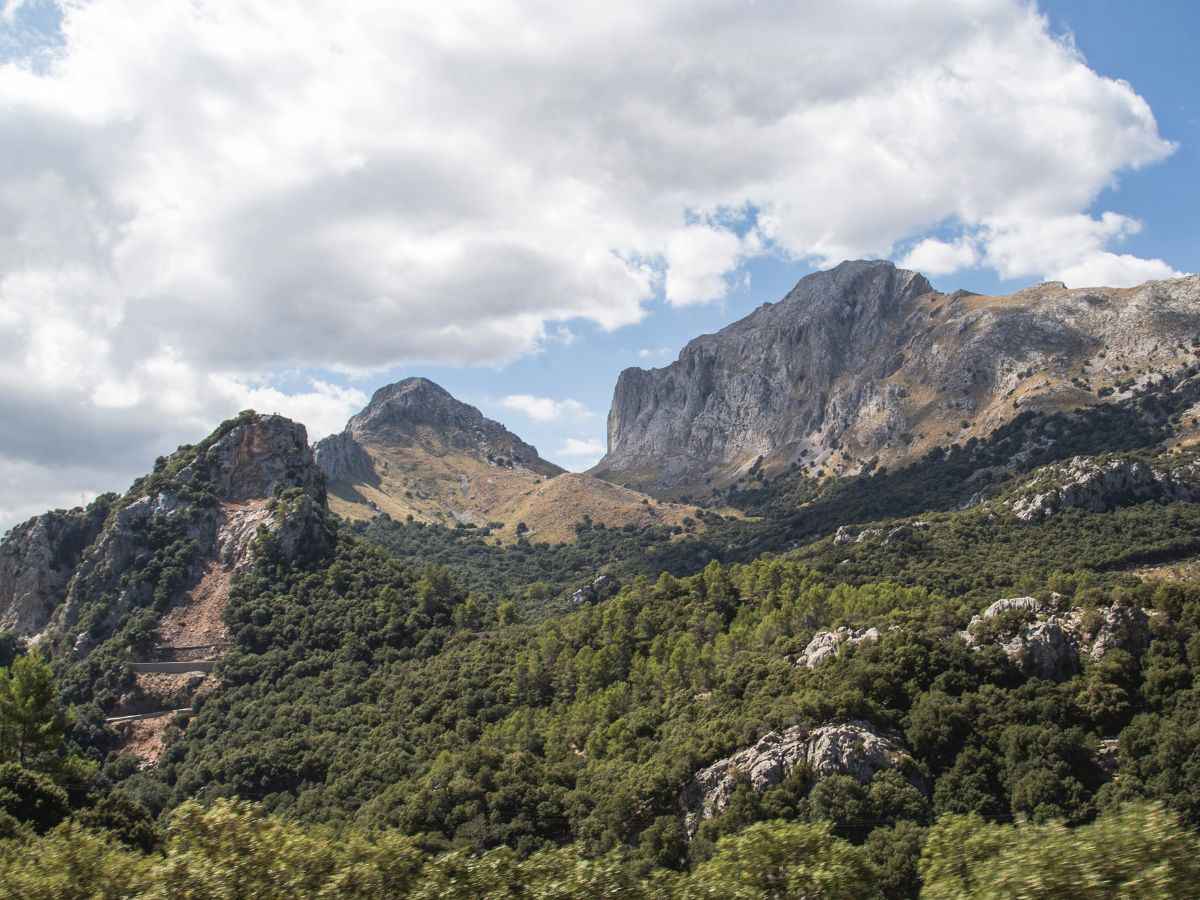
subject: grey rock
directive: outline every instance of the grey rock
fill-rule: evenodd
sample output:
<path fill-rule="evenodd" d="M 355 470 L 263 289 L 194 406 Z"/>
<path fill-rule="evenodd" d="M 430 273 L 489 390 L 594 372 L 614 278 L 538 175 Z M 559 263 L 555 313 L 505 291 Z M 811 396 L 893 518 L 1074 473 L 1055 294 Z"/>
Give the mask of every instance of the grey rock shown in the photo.
<path fill-rule="evenodd" d="M 1106 738 L 1100 740 L 1095 756 L 1098 765 L 1108 776 L 1116 776 L 1120 767 L 1119 738 Z"/>
<path fill-rule="evenodd" d="M 977 649 L 989 644 L 997 645 L 1028 675 L 1049 679 L 1063 679 L 1077 673 L 1084 659 L 1098 660 L 1113 649 L 1121 649 L 1137 655 L 1148 647 L 1151 636 L 1149 614 L 1143 609 L 1114 603 L 1091 614 L 1078 607 L 1060 611 L 1062 598 L 1056 594 L 1046 603 L 1032 597 L 1004 598 L 992 604 L 982 613 L 974 617 L 960 637 L 972 648 Z M 1006 622 L 1002 628 L 989 627 L 988 622 L 1006 613 L 1021 613 L 1015 622 Z"/>
<path fill-rule="evenodd" d="M 9 531 L 0 544 L 0 629 L 25 637 L 36 635 L 46 626 L 55 608 L 61 603 L 69 580 L 83 553 L 99 534 L 110 507 L 106 499 L 84 509 L 58 510 L 35 517 Z"/>
<path fill-rule="evenodd" d="M 1019 634 L 1002 644 L 1005 653 L 1027 674 L 1046 679 L 1058 680 L 1067 678 L 1076 673 L 1079 663 L 1077 637 L 1055 618 L 1029 625 Z"/>
<path fill-rule="evenodd" d="M 592 582 L 576 591 L 572 594 L 572 602 L 577 605 L 588 603 L 596 603 L 614 596 L 620 589 L 619 581 L 608 575 L 599 575 Z"/>
<path fill-rule="evenodd" d="M 796 665 L 812 669 L 821 663 L 838 655 L 844 646 L 855 646 L 861 643 L 878 641 L 880 636 L 878 629 L 873 627 L 855 630 L 843 627 L 832 631 L 823 631 L 816 633 L 796 660 Z"/>
<path fill-rule="evenodd" d="M 816 778 L 837 774 L 847 775 L 866 783 L 880 770 L 908 766 L 912 761 L 911 756 L 896 742 L 874 730 L 869 723 L 853 721 L 842 723 L 831 723 L 810 730 L 800 726 L 766 734 L 754 744 L 697 772 L 682 792 L 680 802 L 689 836 L 694 835 L 702 820 L 716 816 L 726 808 L 740 778 L 746 778 L 752 790 L 759 793 L 782 782 L 797 765 L 805 764 Z"/>
<path fill-rule="evenodd" d="M 425 378 L 410 378 L 378 389 L 366 408 L 351 418 L 343 432 L 318 442 L 315 449 L 317 463 L 330 481 L 375 481 L 375 471 L 365 448 L 374 445 L 386 447 L 422 446 L 436 454 L 449 450 L 472 453 L 496 465 L 523 468 L 548 477 L 563 473 L 561 468 L 541 458 L 536 448 L 522 440 L 499 423 L 487 418 L 476 408 L 458 400 L 440 386 Z"/>
<path fill-rule="evenodd" d="M 608 421 L 608 453 L 592 473 L 648 491 L 700 490 L 730 482 L 759 466 L 776 471 L 795 462 L 853 467 L 871 458 L 895 466 L 958 438 L 961 418 L 983 433 L 999 426 L 1023 409 L 1093 404 L 1099 397 L 1070 383 L 1071 374 L 1087 363 L 1101 380 L 1116 381 L 1121 375 L 1106 359 L 1136 368 L 1165 371 L 1193 361 L 1180 347 L 1200 331 L 1200 276 L 1149 283 L 1133 290 L 1070 290 L 1048 283 L 1000 299 L 935 292 L 925 277 L 883 261 L 855 261 L 805 277 L 781 302 L 765 305 L 718 332 L 696 338 L 665 368 L 624 370 L 618 380 Z"/>
<path fill-rule="evenodd" d="M 315 461 L 330 482 L 361 482 L 376 485 L 379 480 L 373 461 L 367 452 L 350 431 L 346 430 L 317 442 L 314 446 Z"/>
<path fill-rule="evenodd" d="M 1098 460 L 1076 456 L 1069 463 L 1045 467 L 1027 484 L 1020 495 L 1007 503 L 1016 517 L 1023 522 L 1041 522 L 1064 510 L 1075 508 L 1096 512 L 1103 512 L 1125 503 L 1161 498 L 1174 501 L 1200 501 L 1200 468 L 1195 463 L 1168 470 L 1157 469 L 1143 462 L 1126 459 Z"/>
<path fill-rule="evenodd" d="M 206 471 L 220 499 L 233 502 L 272 496 L 276 488 L 298 487 L 315 495 L 323 495 L 322 480 L 309 447 L 304 426 L 278 415 L 256 416 L 234 428 L 211 446 L 193 465 Z"/>

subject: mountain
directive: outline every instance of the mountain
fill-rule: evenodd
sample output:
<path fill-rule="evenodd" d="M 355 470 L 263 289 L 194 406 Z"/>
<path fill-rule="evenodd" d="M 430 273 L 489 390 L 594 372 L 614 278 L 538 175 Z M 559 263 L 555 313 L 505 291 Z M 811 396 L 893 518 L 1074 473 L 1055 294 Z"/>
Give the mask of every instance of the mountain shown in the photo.
<path fill-rule="evenodd" d="M 452 525 L 492 526 L 492 533 L 511 542 L 520 532 L 540 541 L 561 542 L 574 539 L 575 525 L 586 518 L 611 526 L 660 524 L 677 525 L 696 509 L 673 504 L 651 504 L 646 496 L 588 476 L 569 473 L 540 457 L 536 448 L 426 378 L 410 378 L 378 389 L 365 409 L 350 419 L 344 430 L 315 444 L 315 460 L 328 478 L 331 509 L 349 520 L 366 520 L 385 512 L 393 518 Z"/>
<path fill-rule="evenodd" d="M 35 517 L 11 530 L 0 545 L 0 628 L 21 635 L 33 635 L 42 630 L 65 593 L 69 581 L 84 551 L 95 541 L 107 516 L 110 498 L 105 497 L 86 508 L 52 511 Z"/>
<path fill-rule="evenodd" d="M 608 453 L 592 471 L 594 475 L 659 495 L 701 494 L 747 477 L 790 470 L 813 474 L 847 474 L 912 461 L 934 447 L 986 436 L 1021 412 L 1073 409 L 1124 396 L 1147 380 L 1195 360 L 1200 344 L 1200 276 L 1151 283 L 1128 289 L 1096 288 L 1070 290 L 1060 283 L 1044 283 L 1004 297 L 937 292 L 924 276 L 883 261 L 854 261 L 803 278 L 787 296 L 716 332 L 690 341 L 675 362 L 661 369 L 625 369 L 618 379 L 608 423 Z"/>
<path fill-rule="evenodd" d="M 300 516 L 286 515 L 276 493 L 295 488 L 310 509 L 324 509 L 323 479 L 312 458 L 303 426 L 281 417 L 246 413 L 224 424 L 198 445 L 182 447 L 169 457 L 160 458 L 153 473 L 136 481 L 124 496 L 103 495 L 85 509 L 51 511 L 13 528 L 0 545 L 0 628 L 47 641 L 68 636 L 80 649 L 107 638 L 135 610 L 153 605 L 165 613 L 175 601 L 203 593 L 225 593 L 232 573 L 246 566 L 259 525 L 286 541 L 291 553 L 314 536 L 282 529 L 285 519 L 294 529 Z M 187 546 L 175 546 L 168 565 L 161 550 L 173 543 Z"/>
<path fill-rule="evenodd" d="M 285 563 L 324 554 L 330 545 L 322 474 L 314 463 L 304 427 L 282 417 L 247 412 L 223 424 L 205 440 L 159 459 L 152 474 L 138 479 L 124 496 L 104 495 L 87 508 L 47 513 L 13 529 L 0 544 L 0 627 L 31 640 L 76 674 L 69 693 L 73 702 L 91 704 L 96 714 L 134 719 L 115 726 L 121 733 L 114 749 L 131 753 L 145 764 L 157 760 L 172 710 L 186 707 L 216 685 L 208 675 L 229 639 L 224 617 L 234 580 L 263 553 Z"/>
<path fill-rule="evenodd" d="M 976 896 L 979 884 L 1021 884 L 1024 895 L 1068 895 L 1080 885 L 1154 884 L 1163 896 L 1190 896 L 1200 869 L 1200 768 L 1186 764 L 1200 735 L 1200 369 L 1196 279 L 1085 293 L 1045 284 L 1005 299 L 936 294 L 922 277 L 884 264 L 851 263 L 803 282 L 787 300 L 692 344 L 674 367 L 624 377 L 618 436 L 647 481 L 674 491 L 737 475 L 739 454 L 755 453 L 742 477 L 722 494 L 742 515 L 700 509 L 667 527 L 685 509 L 594 477 L 561 472 L 518 438 L 426 380 L 385 387 L 343 433 L 310 448 L 302 425 L 248 411 L 163 459 L 125 494 L 27 521 L 0 544 L 0 899 L 61 896 L 66 877 L 80 896 L 166 895 L 183 882 L 216 896 L 236 882 L 249 895 L 400 896 L 734 896 L 747 891 L 855 897 Z M 877 445 L 892 465 L 844 460 L 845 477 L 819 477 L 787 460 L 796 443 L 823 447 L 822 471 L 837 473 L 838 453 L 872 439 L 866 396 L 894 396 L 896 428 L 961 416 L 958 428 Z M 498 516 L 571 541 L 497 541 L 491 528 L 437 525 Z M 654 428 L 711 438 L 679 453 Z M 384 502 L 416 510 L 413 522 L 373 513 Z M 781 388 L 788 378 L 817 380 L 814 397 Z M 635 415 L 638 378 L 655 401 Z M 330 515 L 326 481 L 346 515 Z M 814 347 L 834 373 L 815 371 Z"/>

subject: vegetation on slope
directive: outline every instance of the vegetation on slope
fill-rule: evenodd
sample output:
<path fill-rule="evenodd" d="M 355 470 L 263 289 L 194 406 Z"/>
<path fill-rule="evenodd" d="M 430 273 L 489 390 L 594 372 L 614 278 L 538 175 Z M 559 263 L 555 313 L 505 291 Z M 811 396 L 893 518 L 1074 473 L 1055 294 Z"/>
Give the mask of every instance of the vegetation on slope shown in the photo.
<path fill-rule="evenodd" d="M 98 705 L 122 689 L 131 648 L 152 639 L 154 612 L 189 550 L 166 533 L 128 577 L 146 580 L 146 603 L 79 663 L 63 647 L 56 663 L 63 706 L 16 642 L 0 638 L 0 664 L 20 673 L 22 704 L 7 704 L 0 679 L 0 874 L 32 898 L 70 889 L 62 873 L 69 859 L 87 859 L 87 890 L 156 897 L 196 884 L 196 896 L 229 896 L 230 872 L 263 874 L 262 892 L 419 896 L 573 896 L 603 889 L 617 896 L 916 896 L 1023 896 L 1031 871 L 1046 884 L 1094 885 L 1093 896 L 1121 896 L 1131 878 L 1153 879 L 1148 896 L 1182 896 L 1200 823 L 1200 776 L 1188 762 L 1200 740 L 1200 584 L 1144 584 L 1121 572 L 1132 565 L 1187 556 L 1200 547 L 1200 515 L 1193 504 L 1143 501 L 1101 513 L 1067 510 L 1042 523 L 1023 523 L 996 510 L 1027 471 L 1084 451 L 1155 453 L 1192 397 L 1192 386 L 1165 385 L 1070 418 L 1024 416 L 993 436 L 898 470 L 818 486 L 802 477 L 771 480 L 738 498 L 756 517 L 728 522 L 708 513 L 704 533 L 582 524 L 574 545 L 491 545 L 484 530 L 378 520 L 339 527 L 329 556 L 286 561 L 264 536 L 255 568 L 236 583 L 225 615 L 233 646 L 217 670 L 222 689 L 196 702 L 197 716 L 175 726 L 159 767 L 141 772 L 129 758 L 110 757 Z M 865 784 L 837 775 L 818 780 L 802 766 L 761 794 L 741 783 L 725 809 L 689 840 L 681 818 L 680 793 L 697 770 L 776 729 L 862 719 L 905 744 L 917 763 L 918 786 L 885 772 Z M 1000 595 L 1054 591 L 1087 610 L 1122 604 L 1155 609 L 1151 643 L 1142 653 L 1114 650 L 1062 682 L 1028 677 L 997 647 L 973 651 L 955 636 L 974 612 Z M 794 662 L 816 630 L 876 625 L 883 635 L 811 670 Z M 626 587 L 613 599 L 576 609 L 553 601 L 599 572 L 615 573 Z M 39 711 L 49 743 L 35 753 L 16 749 L 16 708 Z M 838 526 L 883 523 L 887 538 L 838 543 L 828 537 Z M 1114 739 L 1118 779 L 1102 763 L 1101 742 Z M 981 489 L 994 507 L 957 508 Z M 1154 841 L 1167 862 L 1150 869 Z"/>

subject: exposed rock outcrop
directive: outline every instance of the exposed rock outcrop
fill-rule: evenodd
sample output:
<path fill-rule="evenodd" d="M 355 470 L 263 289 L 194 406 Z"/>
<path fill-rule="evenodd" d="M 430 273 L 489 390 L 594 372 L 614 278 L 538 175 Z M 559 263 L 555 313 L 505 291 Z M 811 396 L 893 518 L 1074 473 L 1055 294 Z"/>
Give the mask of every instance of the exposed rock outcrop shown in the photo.
<path fill-rule="evenodd" d="M 1049 679 L 1065 679 L 1078 672 L 1083 659 L 1099 660 L 1111 650 L 1119 648 L 1138 655 L 1148 646 L 1150 639 L 1150 615 L 1143 609 L 1122 604 L 1115 604 L 1089 611 L 1079 607 L 1061 609 L 1062 597 L 1055 595 L 1045 602 L 1033 597 L 1005 598 L 997 601 L 971 620 L 961 637 L 971 647 L 998 646 L 1028 675 Z"/>
<path fill-rule="evenodd" d="M 375 470 L 374 463 L 370 456 L 348 429 L 337 434 L 325 438 L 314 445 L 314 455 L 316 463 L 330 482 L 362 482 L 373 484 L 378 483 L 378 475 Z"/>
<path fill-rule="evenodd" d="M 418 445 L 436 454 L 451 451 L 468 452 L 499 466 L 523 468 L 547 477 L 562 473 L 561 468 L 540 458 L 536 448 L 522 440 L 499 423 L 487 418 L 476 408 L 458 400 L 438 385 L 424 378 L 410 378 L 378 389 L 362 411 L 350 419 L 343 433 L 323 439 L 315 447 L 317 463 L 331 481 L 351 481 L 368 480 L 375 476 L 374 466 L 365 448 L 374 445 L 392 448 Z"/>
<path fill-rule="evenodd" d="M 816 779 L 836 774 L 848 775 L 863 783 L 869 781 L 878 771 L 891 768 L 907 768 L 912 762 L 911 756 L 894 740 L 881 734 L 868 723 L 853 721 L 827 724 L 810 730 L 801 726 L 766 734 L 754 745 L 718 761 L 696 773 L 681 794 L 680 801 L 689 835 L 693 835 L 703 820 L 716 816 L 726 808 L 740 779 L 746 779 L 752 790 L 759 793 L 782 782 L 797 765 L 804 765 Z"/>
<path fill-rule="evenodd" d="M 303 426 L 280 416 L 245 413 L 226 424 L 197 448 L 183 448 L 162 463 L 155 475 L 140 480 L 122 500 L 96 540 L 81 557 L 62 605 L 56 610 L 51 625 L 58 632 L 71 635 L 76 653 L 84 654 L 136 608 L 149 606 L 159 585 L 154 579 L 136 575 L 154 562 L 156 549 L 167 539 L 188 550 L 186 574 L 178 581 L 180 593 L 199 583 L 214 564 L 230 576 L 250 564 L 260 531 L 272 536 L 274 550 L 285 558 L 322 551 L 326 537 L 323 524 L 325 498 L 323 477 L 315 465 Z"/>
<path fill-rule="evenodd" d="M 856 261 L 805 277 L 781 302 L 765 305 L 719 332 L 691 340 L 674 363 L 661 369 L 625 369 L 616 386 L 608 424 L 608 452 L 593 473 L 651 492 L 706 490 L 753 471 L 774 472 L 796 465 L 824 472 L 860 471 L 869 459 L 888 466 L 911 460 L 932 447 L 987 434 L 1023 410 L 1072 408 L 1099 402 L 1101 389 L 1120 395 L 1128 370 L 1167 371 L 1193 361 L 1187 344 L 1200 329 L 1200 276 L 1145 284 L 1138 288 L 1069 290 L 1058 283 L 1043 284 L 1006 297 L 937 293 L 922 276 L 882 261 Z"/>
<path fill-rule="evenodd" d="M 619 581 L 608 575 L 599 575 L 591 582 L 573 593 L 572 602 L 577 605 L 588 603 L 596 603 L 614 596 L 620 589 Z"/>
<path fill-rule="evenodd" d="M 838 655 L 844 646 L 855 646 L 861 643 L 879 641 L 880 632 L 874 627 L 854 630 L 843 627 L 832 631 L 823 631 L 816 633 L 796 660 L 796 665 L 811 669 L 825 661 Z"/>
<path fill-rule="evenodd" d="M 1013 514 L 1024 522 L 1042 521 L 1064 510 L 1078 508 L 1093 512 L 1105 512 L 1121 504 L 1151 499 L 1193 502 L 1200 499 L 1200 465 L 1193 463 L 1168 469 L 1159 469 L 1145 462 L 1123 458 L 1100 460 L 1077 456 L 1066 464 L 1049 466 L 1042 470 L 1019 497 L 1008 502 Z"/>
<path fill-rule="evenodd" d="M 104 497 L 86 508 L 53 511 L 33 518 L 11 530 L 0 544 L 0 630 L 11 631 L 22 636 L 34 636 L 45 627 L 56 607 L 61 603 L 71 576 L 83 553 L 97 537 L 108 513 L 112 498 Z"/>
<path fill-rule="evenodd" d="M 834 545 L 859 544 L 878 538 L 883 546 L 888 546 L 896 542 L 910 539 L 918 532 L 928 528 L 930 523 L 920 520 L 895 525 L 889 528 L 873 527 L 858 529 L 854 527 L 845 525 L 840 526 L 836 532 L 833 541 Z"/>

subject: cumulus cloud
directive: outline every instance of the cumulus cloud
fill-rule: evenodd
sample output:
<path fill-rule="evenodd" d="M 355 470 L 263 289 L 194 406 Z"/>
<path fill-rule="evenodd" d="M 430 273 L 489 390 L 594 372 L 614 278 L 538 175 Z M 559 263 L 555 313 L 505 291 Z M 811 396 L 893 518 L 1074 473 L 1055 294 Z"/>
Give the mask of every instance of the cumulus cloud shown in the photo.
<path fill-rule="evenodd" d="M 582 471 L 589 468 L 599 461 L 606 451 L 604 442 L 591 438 L 568 437 L 558 450 L 556 456 L 567 461 L 568 467 L 574 471 Z"/>
<path fill-rule="evenodd" d="M 919 271 L 928 275 L 938 275 L 973 267 L 979 262 L 980 256 L 976 241 L 969 237 L 961 237 L 949 242 L 934 238 L 926 238 L 917 243 L 900 262 L 903 267 Z"/>
<path fill-rule="evenodd" d="M 1164 261 L 1111 252 L 1106 247 L 1138 232 L 1142 226 L 1137 220 L 1112 212 L 1107 212 L 1097 218 L 1084 215 L 1049 216 L 1032 220 L 1001 220 L 988 224 L 986 231 L 986 262 L 1008 279 L 1041 275 L 1053 280 L 1061 280 L 1074 287 L 1101 286 L 1131 286 L 1148 280 L 1176 277 L 1181 274 Z"/>
<path fill-rule="evenodd" d="M 504 408 L 520 413 L 537 422 L 551 422 L 592 417 L 593 413 L 582 403 L 573 399 L 556 400 L 552 398 L 523 394 L 505 396 L 500 402 Z"/>
<path fill-rule="evenodd" d="M 368 373 L 418 361 L 470 365 L 502 363 L 567 337 L 575 320 L 613 330 L 639 321 L 656 296 L 678 307 L 723 298 L 744 260 L 766 252 L 825 265 L 852 256 L 885 256 L 949 224 L 963 234 L 919 251 L 936 265 L 989 265 L 1003 272 L 1124 280 L 1171 267 L 1112 251 L 1124 232 L 1090 205 L 1121 174 L 1169 155 L 1148 105 L 1124 82 L 1102 77 L 1023 0 L 850 0 L 835 4 L 742 3 L 737 0 L 641 0 L 580 7 L 536 0 L 355 6 L 329 0 L 92 0 L 65 4 L 60 49 L 0 65 L 0 397 L 38 415 L 15 421 L 28 435 L 0 437 L 0 465 L 49 464 L 52 437 L 75 430 L 78 442 L 128 458 L 205 430 L 244 401 L 265 399 L 328 424 L 351 405 L 320 372 Z M 325 387 L 278 388 L 292 371 L 312 372 Z M 1052 228 L 1050 248 L 1035 239 L 1041 222 L 1077 223 L 1082 216 L 1091 226 Z"/>
<path fill-rule="evenodd" d="M 720 299 L 727 293 L 729 285 L 727 276 L 737 268 L 740 261 L 745 255 L 741 241 L 736 234 L 726 229 L 703 225 L 692 225 L 674 232 L 668 239 L 666 253 L 667 274 L 664 293 L 668 304 L 683 306 Z"/>

